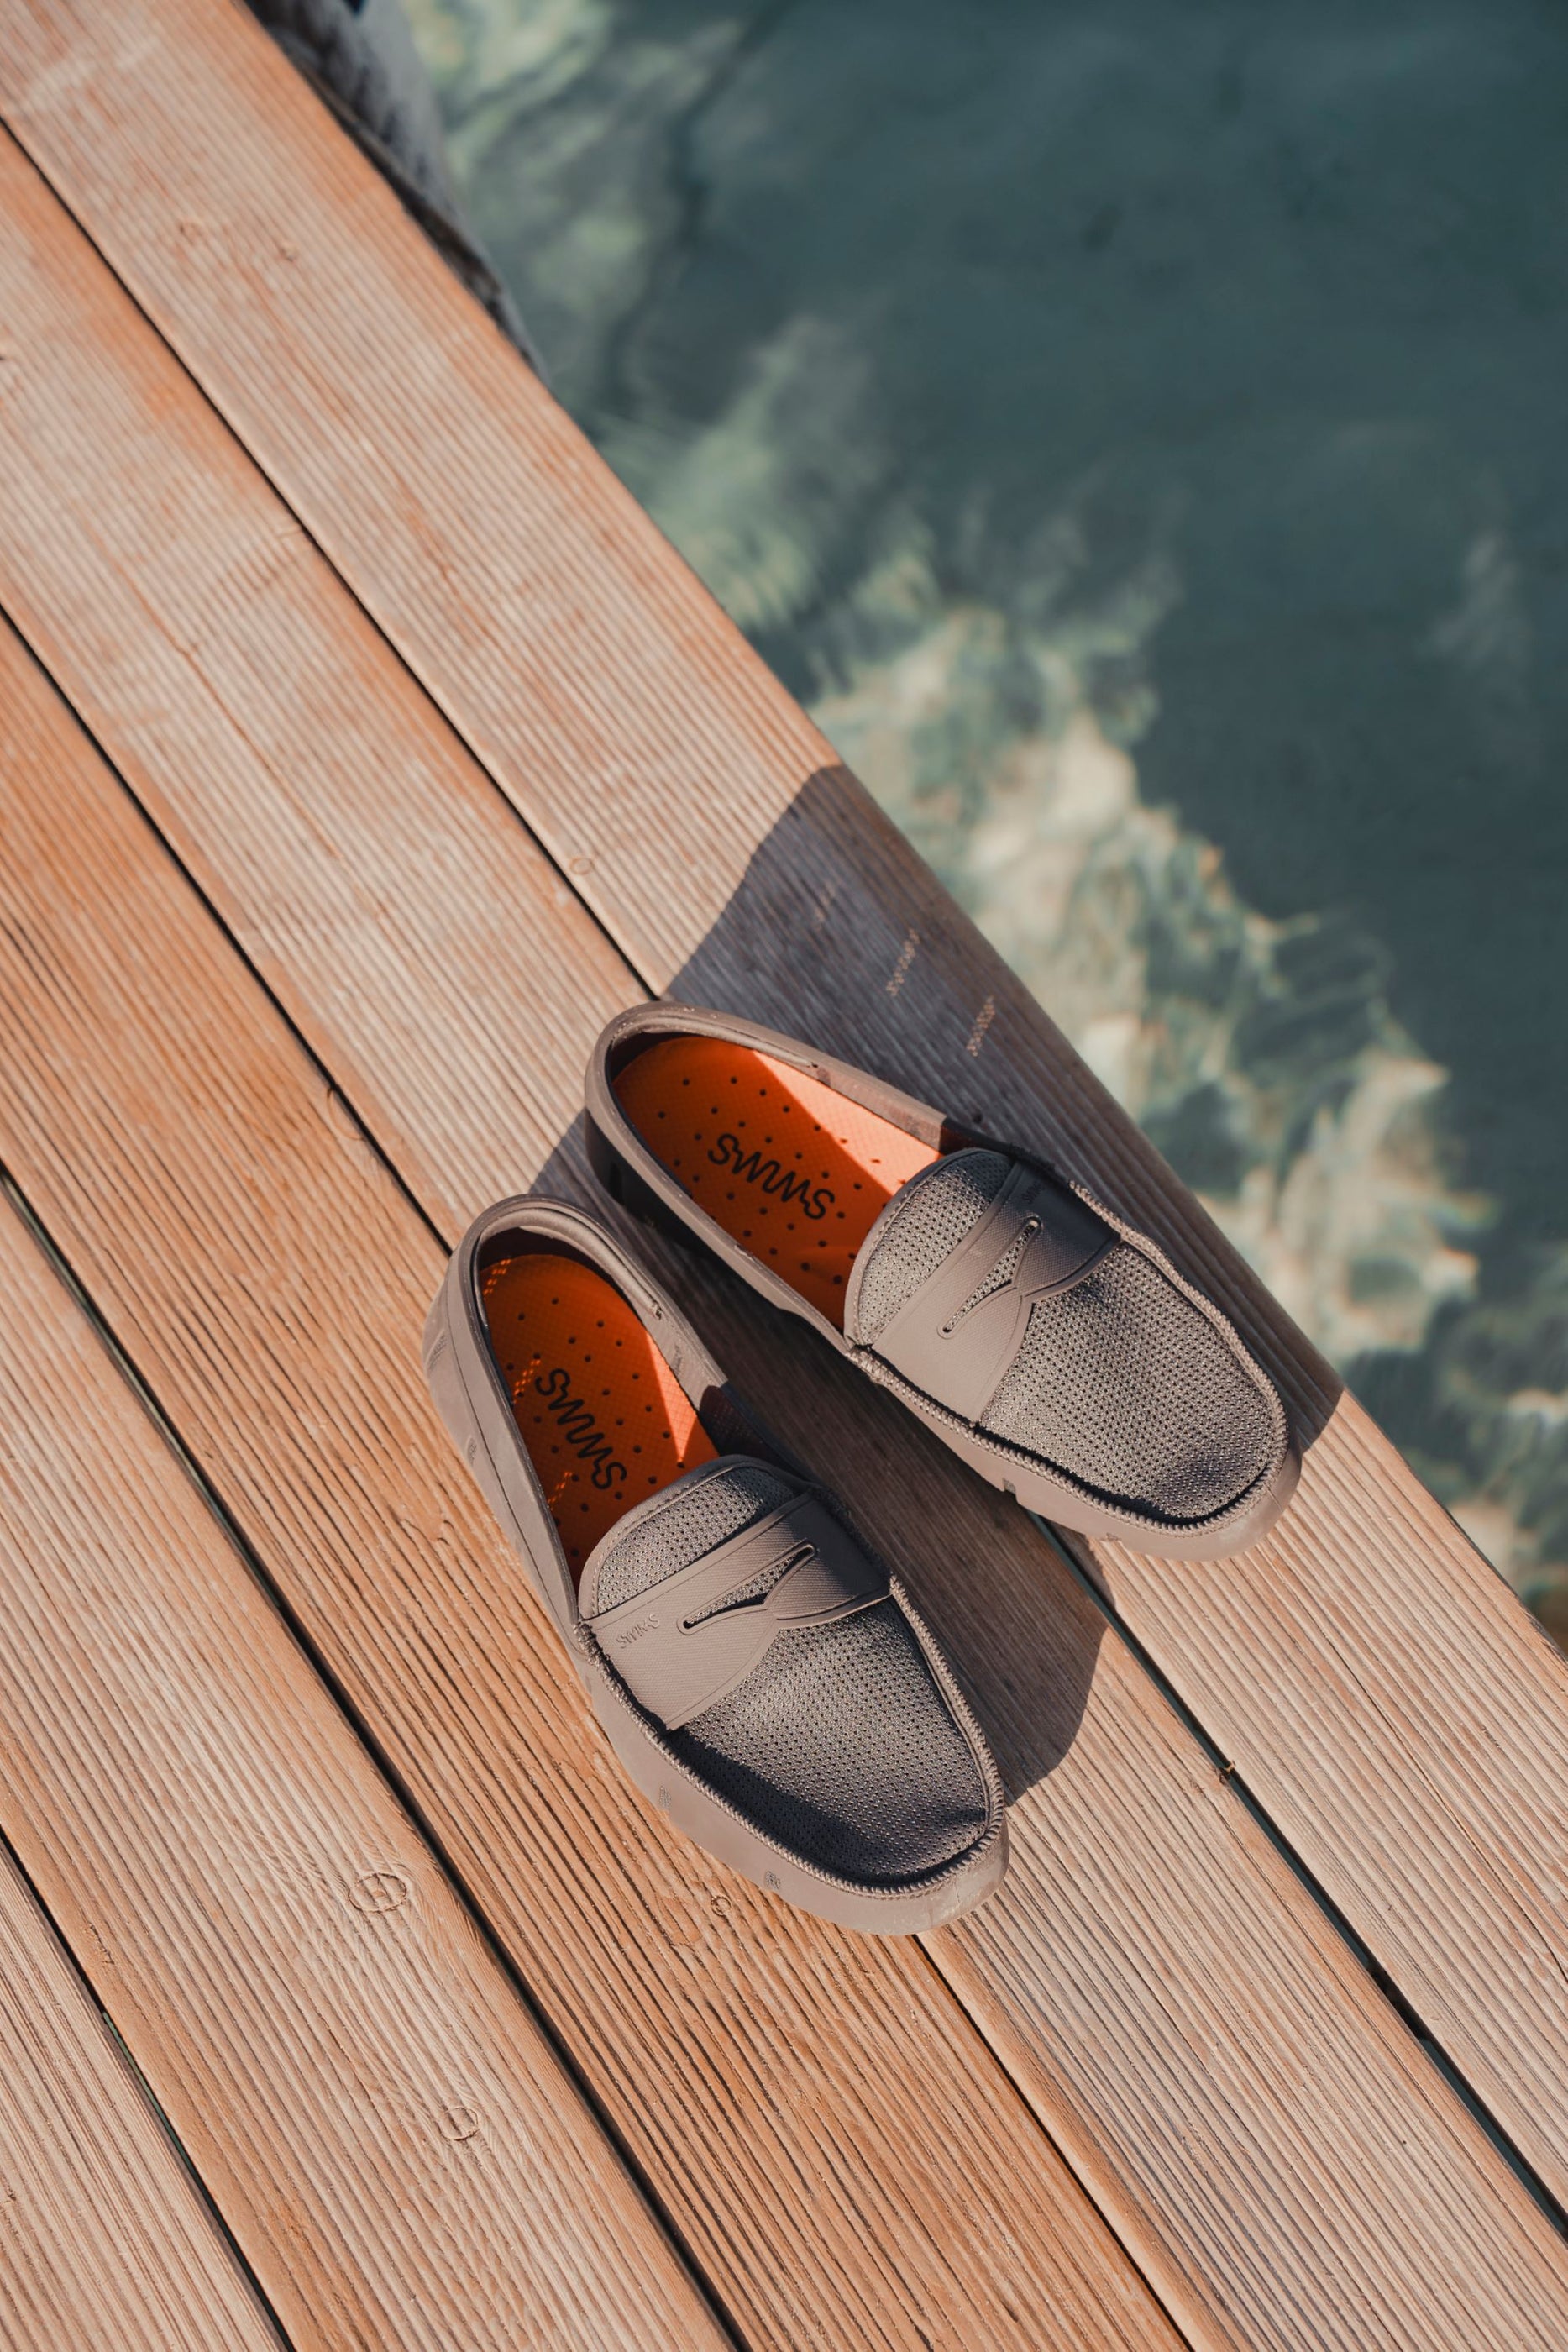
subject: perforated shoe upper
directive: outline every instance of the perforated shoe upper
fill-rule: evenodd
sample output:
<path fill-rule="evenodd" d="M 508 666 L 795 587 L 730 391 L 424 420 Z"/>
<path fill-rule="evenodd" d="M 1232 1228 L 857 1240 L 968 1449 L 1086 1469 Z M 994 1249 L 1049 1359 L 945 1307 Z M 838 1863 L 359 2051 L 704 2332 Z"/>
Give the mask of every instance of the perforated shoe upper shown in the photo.
<path fill-rule="evenodd" d="M 678 1754 L 761 1830 L 821 1869 L 875 1885 L 887 1885 L 940 1869 L 977 1843 L 988 1827 L 989 1797 L 984 1775 L 896 1598 L 890 1595 L 835 1622 L 779 1630 L 745 1681 L 667 1737 Z M 789 1501 L 800 1485 L 757 1461 L 727 1459 L 681 1478 L 613 1532 L 587 1564 L 580 1599 L 586 1621 L 643 1595 L 652 1601 L 671 1579 Z M 728 1609 L 759 1601 L 788 1570 L 781 1559 L 768 1573 L 726 1593 Z"/>
<path fill-rule="evenodd" d="M 1010 1235 L 1002 1228 L 995 1262 L 968 1268 L 963 1302 L 936 1328 L 950 1335 L 957 1322 L 1020 1280 L 1029 1230 L 1057 1217 L 1072 1229 L 1058 1257 L 1064 1270 L 1054 1286 L 1037 1284 L 1015 1349 L 969 1417 L 977 1431 L 1019 1448 L 1109 1499 L 1168 1522 L 1204 1520 L 1229 1507 L 1271 1470 L 1278 1443 L 1265 1394 L 1218 1328 L 1150 1257 L 1103 1224 L 1087 1239 L 1082 1230 L 1089 1213 L 1075 1198 L 1040 1178 L 1026 1197 L 1033 1214 Z M 939 1160 L 896 1194 L 855 1271 L 853 1339 L 875 1351 L 879 1339 L 908 1323 L 910 1308 L 1015 1182 L 1015 1163 L 997 1150 L 970 1149 Z M 904 1366 L 922 1387 L 918 1345 Z"/>

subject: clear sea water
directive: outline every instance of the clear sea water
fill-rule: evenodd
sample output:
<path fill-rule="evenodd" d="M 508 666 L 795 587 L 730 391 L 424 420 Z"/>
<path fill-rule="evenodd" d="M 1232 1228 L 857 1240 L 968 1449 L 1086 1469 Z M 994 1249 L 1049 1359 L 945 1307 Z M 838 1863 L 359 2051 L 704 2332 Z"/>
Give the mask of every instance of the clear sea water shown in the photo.
<path fill-rule="evenodd" d="M 1510 1579 L 1568 1643 L 1568 15 L 1528 0 L 1247 0 L 1245 5 L 978 0 L 409 0 L 469 210 L 540 347 L 554 389 L 869 784 Z"/>

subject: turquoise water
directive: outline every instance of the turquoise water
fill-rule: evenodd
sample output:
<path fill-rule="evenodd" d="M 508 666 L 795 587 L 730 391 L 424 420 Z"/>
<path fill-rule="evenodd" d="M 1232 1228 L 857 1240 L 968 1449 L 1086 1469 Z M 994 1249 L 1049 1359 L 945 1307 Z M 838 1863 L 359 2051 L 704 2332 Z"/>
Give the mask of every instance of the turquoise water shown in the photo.
<path fill-rule="evenodd" d="M 1568 856 L 1568 18 L 1524 5 L 1009 5 L 992 0 L 410 0 L 469 209 L 538 341 L 555 389 L 841 749 L 1503 1570 L 1568 1635 L 1568 974 L 1562 909 Z"/>

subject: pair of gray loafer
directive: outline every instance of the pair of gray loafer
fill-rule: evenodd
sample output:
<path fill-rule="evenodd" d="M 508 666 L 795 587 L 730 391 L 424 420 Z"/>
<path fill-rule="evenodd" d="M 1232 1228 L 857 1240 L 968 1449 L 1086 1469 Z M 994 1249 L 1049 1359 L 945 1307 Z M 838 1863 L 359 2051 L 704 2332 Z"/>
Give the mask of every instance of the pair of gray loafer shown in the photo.
<path fill-rule="evenodd" d="M 982 1901 L 1006 1873 L 1008 1833 L 1000 1783 L 984 1738 L 932 1635 L 841 1506 L 754 1420 L 671 1300 L 597 1220 L 564 1202 L 525 1197 L 486 1211 L 455 1251 L 425 1328 L 425 1370 L 441 1415 L 553 1615 L 616 1751 L 640 1790 L 714 1856 L 800 1906 L 855 1928 L 899 1934 L 934 1927 Z M 1298 1471 L 1279 1396 L 1228 1323 L 1144 1238 L 1040 1163 L 808 1045 L 731 1016 L 664 1002 L 619 1015 L 597 1045 L 586 1085 L 591 1157 L 613 1198 L 696 1234 L 774 1304 L 806 1319 L 987 1478 L 1060 1524 L 1186 1559 L 1240 1550 L 1284 1507 Z"/>

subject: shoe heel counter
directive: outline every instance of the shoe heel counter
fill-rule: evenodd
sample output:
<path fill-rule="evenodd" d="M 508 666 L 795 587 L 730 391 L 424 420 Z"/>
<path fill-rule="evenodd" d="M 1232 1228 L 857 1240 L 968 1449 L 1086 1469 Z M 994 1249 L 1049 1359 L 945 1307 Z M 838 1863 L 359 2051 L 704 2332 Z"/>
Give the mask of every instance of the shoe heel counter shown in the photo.
<path fill-rule="evenodd" d="M 588 1159 L 594 1176 L 612 1200 L 656 1230 L 679 1237 L 690 1237 L 684 1221 L 622 1154 L 607 1133 L 597 1123 L 591 1109 L 585 1114 L 585 1139 Z"/>
<path fill-rule="evenodd" d="M 443 1349 L 450 1352 L 450 1339 L 447 1318 L 447 1305 L 450 1277 L 450 1265 L 432 1301 L 423 1327 L 421 1349 L 422 1361 L 428 1381 L 434 1360 Z"/>
<path fill-rule="evenodd" d="M 452 1276 L 449 1271 L 435 1297 L 423 1327 L 422 1359 L 426 1383 L 444 1429 L 505 1531 L 511 1533 L 513 1518 L 494 1470 L 476 1413 L 464 1380 L 449 1322 Z"/>
<path fill-rule="evenodd" d="M 443 1423 L 459 1451 L 466 1454 L 468 1438 L 476 1432 L 476 1420 L 462 1381 L 451 1324 L 454 1258 L 434 1296 L 423 1324 L 421 1354 L 425 1381 Z"/>
<path fill-rule="evenodd" d="M 591 1106 L 584 1112 L 584 1138 L 588 1160 L 597 1181 L 612 1200 L 626 1205 L 625 1185 L 631 1173 L 606 1133 L 595 1118 Z"/>

